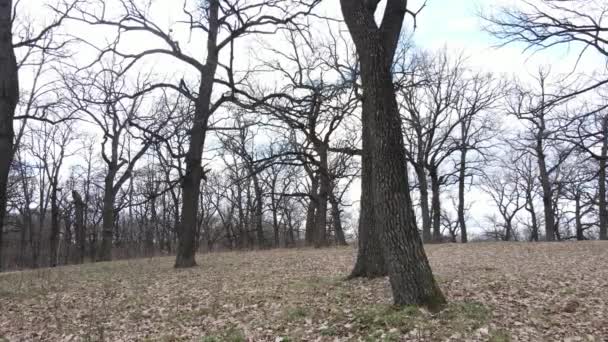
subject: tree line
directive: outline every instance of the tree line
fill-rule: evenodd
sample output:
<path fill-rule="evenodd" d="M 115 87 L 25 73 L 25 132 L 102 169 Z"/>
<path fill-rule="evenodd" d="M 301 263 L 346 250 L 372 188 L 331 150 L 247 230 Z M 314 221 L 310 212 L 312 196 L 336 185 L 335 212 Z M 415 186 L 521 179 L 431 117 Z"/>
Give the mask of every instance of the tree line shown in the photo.
<path fill-rule="evenodd" d="M 180 19 L 167 25 L 154 4 L 132 0 L 63 1 L 45 4 L 49 21 L 34 19 L 19 1 L 0 0 L 0 189 L 0 269 L 48 266 L 168 253 L 176 255 L 175 267 L 194 267 L 196 251 L 342 245 L 357 240 L 358 254 L 351 277 L 389 276 L 396 303 L 441 307 L 445 301 L 434 280 L 422 243 L 465 242 L 475 239 L 547 241 L 607 239 L 606 174 L 608 127 L 602 72 L 559 74 L 546 65 L 532 75 L 497 75 L 473 66 L 464 53 L 417 48 L 403 24 L 406 17 L 415 21 L 418 11 L 403 1 L 389 0 L 379 22 L 376 17 L 379 1 L 341 0 L 342 18 L 320 16 L 321 0 L 215 0 L 186 2 L 179 10 Z M 601 1 L 590 13 L 579 13 L 573 5 L 544 1 L 543 5 L 501 9 L 482 15 L 487 31 L 507 43 L 520 42 L 531 48 L 546 49 L 575 42 L 583 54 L 607 55 L 601 31 Z M 472 217 L 474 205 L 490 209 L 484 217 Z M 356 183 L 360 181 L 360 200 L 351 198 Z M 73 32 L 102 32 L 97 36 Z"/>

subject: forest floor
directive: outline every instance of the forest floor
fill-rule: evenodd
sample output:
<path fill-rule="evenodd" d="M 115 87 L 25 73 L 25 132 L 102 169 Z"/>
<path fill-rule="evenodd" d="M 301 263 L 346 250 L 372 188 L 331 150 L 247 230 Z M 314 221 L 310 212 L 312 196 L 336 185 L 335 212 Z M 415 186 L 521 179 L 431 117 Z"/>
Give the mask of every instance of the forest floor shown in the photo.
<path fill-rule="evenodd" d="M 397 309 L 392 307 L 388 279 L 345 281 L 355 258 L 354 248 L 306 249 L 216 253 L 198 256 L 199 267 L 175 271 L 170 257 L 100 263 L 0 274 L 0 341 L 204 341 L 495 341 L 608 341 L 608 243 L 597 242 L 563 243 L 485 243 L 431 245 L 426 248 L 436 276 L 450 303 L 444 311 L 434 314 L 411 307 Z"/>

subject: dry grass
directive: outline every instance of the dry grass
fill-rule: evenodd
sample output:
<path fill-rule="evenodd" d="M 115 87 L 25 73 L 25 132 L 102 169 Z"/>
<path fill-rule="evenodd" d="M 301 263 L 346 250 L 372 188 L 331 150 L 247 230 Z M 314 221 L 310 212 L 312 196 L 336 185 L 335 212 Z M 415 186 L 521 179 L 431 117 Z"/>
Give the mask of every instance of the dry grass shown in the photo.
<path fill-rule="evenodd" d="M 415 308 L 392 309 L 388 284 L 386 279 L 343 281 L 353 263 L 354 251 L 350 248 L 291 250 L 212 254 L 198 257 L 201 267 L 185 270 L 172 269 L 172 258 L 159 258 L 91 264 L 0 275 L 0 340 L 29 341 L 41 340 L 56 341 L 264 341 L 333 340 L 490 341 L 602 341 L 608 339 L 608 244 L 599 242 L 546 244 L 502 243 L 428 246 L 427 250 L 437 277 L 451 304 L 441 313 L 433 315 Z"/>

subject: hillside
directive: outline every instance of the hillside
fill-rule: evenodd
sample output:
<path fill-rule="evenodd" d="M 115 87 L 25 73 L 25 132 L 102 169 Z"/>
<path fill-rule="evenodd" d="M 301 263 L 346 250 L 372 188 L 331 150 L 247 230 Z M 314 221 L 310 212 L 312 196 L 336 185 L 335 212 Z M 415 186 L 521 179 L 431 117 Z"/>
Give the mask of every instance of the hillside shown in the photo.
<path fill-rule="evenodd" d="M 435 273 L 450 302 L 447 309 L 435 315 L 413 308 L 394 309 L 390 307 L 390 292 L 387 279 L 343 281 L 353 264 L 355 253 L 352 248 L 282 250 L 220 253 L 198 256 L 200 267 L 184 270 L 172 269 L 173 258 L 158 258 L 91 264 L 0 274 L 0 336 L 10 341 L 101 341 L 261 341 L 408 340 L 417 341 L 460 340 L 501 341 L 540 341 L 545 340 L 600 341 L 608 339 L 608 244 L 601 242 L 574 243 L 490 243 L 431 245 L 427 249 Z"/>

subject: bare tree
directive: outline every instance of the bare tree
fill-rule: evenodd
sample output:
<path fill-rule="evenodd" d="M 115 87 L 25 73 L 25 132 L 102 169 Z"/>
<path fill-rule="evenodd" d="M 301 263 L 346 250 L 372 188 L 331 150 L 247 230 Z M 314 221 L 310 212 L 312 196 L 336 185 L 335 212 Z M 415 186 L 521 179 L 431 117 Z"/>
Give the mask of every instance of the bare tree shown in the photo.
<path fill-rule="evenodd" d="M 503 169 L 494 174 L 489 174 L 484 177 L 484 181 L 482 187 L 485 192 L 490 196 L 497 207 L 503 222 L 497 225 L 497 227 L 502 227 L 502 233 L 499 234 L 500 240 L 509 241 L 513 239 L 515 235 L 514 219 L 521 209 L 523 209 L 526 203 L 520 196 L 518 185 L 519 179 L 519 174 Z"/>
<path fill-rule="evenodd" d="M 528 90 L 522 87 L 515 87 L 513 93 L 509 99 L 509 112 L 513 114 L 526 125 L 526 132 L 512 142 L 517 151 L 527 151 L 533 154 L 538 164 L 539 175 L 541 184 L 544 213 L 546 240 L 551 241 L 556 239 L 556 226 L 553 203 L 555 192 L 552 180 L 559 167 L 569 156 L 571 149 L 561 145 L 550 137 L 556 136 L 556 117 L 555 112 L 558 104 L 554 102 L 550 105 L 551 100 L 555 95 L 550 94 L 549 72 L 540 68 L 535 80 L 537 88 L 533 90 Z"/>
<path fill-rule="evenodd" d="M 156 84 L 155 86 L 169 87 L 178 91 L 194 102 L 194 114 L 189 132 L 189 146 L 185 158 L 185 171 L 182 181 L 182 205 L 180 225 L 178 232 L 179 241 L 175 267 L 190 267 L 196 265 L 195 258 L 196 218 L 201 180 L 204 176 L 201 161 L 210 118 L 224 102 L 235 99 L 238 94 L 244 95 L 236 87 L 242 82 L 235 77 L 233 72 L 234 60 L 234 44 L 239 38 L 255 34 L 272 33 L 281 27 L 293 23 L 300 17 L 309 13 L 319 1 L 282 1 L 270 3 L 263 0 L 245 4 L 237 1 L 224 2 L 217 0 L 212 0 L 204 4 L 199 4 L 194 10 L 184 9 L 189 19 L 185 21 L 190 29 L 206 33 L 206 57 L 204 63 L 180 48 L 179 42 L 172 37 L 172 32 L 164 30 L 147 16 L 148 11 L 131 0 L 122 0 L 118 3 L 122 8 L 124 13 L 116 19 L 96 15 L 95 11 L 80 9 L 84 15 L 77 18 L 94 25 L 104 25 L 117 28 L 118 39 L 130 32 L 142 32 L 161 39 L 163 47 L 147 49 L 135 54 L 124 53 L 115 48 L 115 43 L 103 53 L 113 53 L 130 60 L 130 66 L 134 65 L 146 56 L 159 55 L 169 56 L 194 68 L 198 74 L 198 92 L 191 92 L 183 80 L 178 84 Z M 230 95 L 213 100 L 214 88 L 216 84 L 227 86 Z M 228 57 L 225 63 L 220 62 L 220 54 L 222 50 L 227 50 Z M 222 81 L 216 73 L 219 67 L 226 72 L 226 78 Z M 100 6 L 106 6 L 102 0 Z"/>
<path fill-rule="evenodd" d="M 177 106 L 168 102 L 166 93 L 157 103 L 147 101 L 147 92 L 142 91 L 146 76 L 139 75 L 139 84 L 132 90 L 126 80 L 119 64 L 111 60 L 108 65 L 98 72 L 90 71 L 83 77 L 77 74 L 66 77 L 66 86 L 71 96 L 71 105 L 74 111 L 82 113 L 84 118 L 101 130 L 103 137 L 101 145 L 101 154 L 107 168 L 104 180 L 102 243 L 98 258 L 102 261 L 111 260 L 112 241 L 115 233 L 114 227 L 117 211 L 115 204 L 118 192 L 131 176 L 136 163 L 161 136 L 166 124 L 172 119 Z M 139 147 L 135 150 L 131 144 L 132 140 L 138 141 Z M 143 115 L 144 111 L 150 110 L 151 114 Z"/>
<path fill-rule="evenodd" d="M 12 18 L 13 11 L 12 0 L 2 0 L 0 3 L 0 51 L 2 51 L 0 57 L 0 165 L 0 269 L 3 264 L 2 260 L 3 232 L 2 232 L 6 210 L 7 198 L 7 189 L 10 167 L 14 155 L 13 144 L 14 135 L 13 120 L 15 111 L 19 98 L 19 87 L 17 62 L 14 50 L 12 29 L 13 17 Z"/>
<path fill-rule="evenodd" d="M 582 56 L 589 51 L 594 51 L 605 57 L 608 56 L 608 38 L 606 34 L 607 28 L 604 22 L 607 15 L 605 3 L 599 0 L 571 0 L 565 1 L 541 0 L 539 1 L 523 1 L 517 6 L 503 7 L 496 13 L 480 13 L 481 17 L 487 22 L 486 30 L 503 41 L 503 45 L 514 43 L 523 43 L 526 49 L 541 50 L 559 46 L 574 46 L 578 51 L 577 65 Z M 584 93 L 598 88 L 608 83 L 608 79 L 603 78 L 599 79 L 586 78 L 585 82 L 581 82 L 580 86 L 547 101 L 547 105 L 577 96 Z"/>
<path fill-rule="evenodd" d="M 560 129 L 554 139 L 560 141 L 573 145 L 578 152 L 586 155 L 596 161 L 598 169 L 597 176 L 599 224 L 599 237 L 602 241 L 608 239 L 608 216 L 606 186 L 607 182 L 606 171 L 606 164 L 608 160 L 608 116 L 604 102 L 604 97 L 599 94 L 599 98 L 602 102 L 597 105 L 593 105 L 588 103 L 584 103 L 579 107 L 565 111 L 565 115 L 561 120 Z"/>
<path fill-rule="evenodd" d="M 388 0 L 380 25 L 376 25 L 375 14 L 379 1 L 341 0 L 341 6 L 344 18 L 356 46 L 360 62 L 363 94 L 363 181 L 373 181 L 370 189 L 368 183 L 362 186 L 363 191 L 372 190 L 375 205 L 374 210 L 374 229 L 371 234 L 379 234 L 393 292 L 394 303 L 398 305 L 424 305 L 435 311 L 444 305 L 445 299 L 435 281 L 418 233 L 408 185 L 405 151 L 398 108 L 393 87 L 391 65 L 396 49 L 405 15 L 412 12 L 407 8 L 407 1 Z M 371 179 L 365 176 L 367 171 L 372 173 Z"/>
<path fill-rule="evenodd" d="M 0 63 L 0 176 L 0 269 L 2 265 L 3 228 L 7 202 L 6 191 L 10 167 L 15 151 L 15 142 L 14 121 L 20 119 L 33 118 L 27 109 L 23 115 L 16 115 L 15 111 L 20 101 L 19 70 L 25 64 L 36 64 L 35 60 L 37 54 L 57 53 L 64 48 L 67 42 L 54 39 L 53 32 L 61 25 L 67 14 L 73 9 L 74 3 L 65 2 L 62 9 L 64 14 L 58 15 L 51 20 L 47 25 L 41 26 L 26 22 L 19 23 L 14 16 L 20 15 L 19 1 L 3 0 L 0 3 Z M 33 96 L 30 96 L 30 101 L 25 102 L 31 106 Z M 38 62 L 39 66 L 45 65 L 44 60 Z M 18 60 L 17 54 L 21 53 Z"/>

